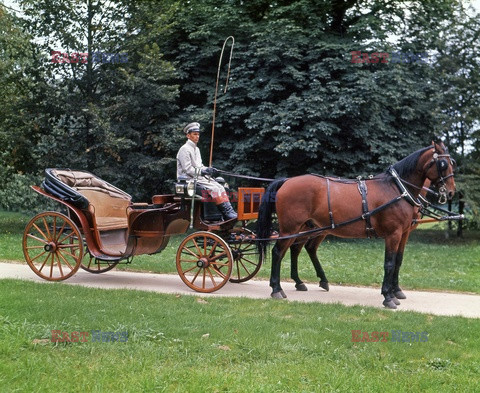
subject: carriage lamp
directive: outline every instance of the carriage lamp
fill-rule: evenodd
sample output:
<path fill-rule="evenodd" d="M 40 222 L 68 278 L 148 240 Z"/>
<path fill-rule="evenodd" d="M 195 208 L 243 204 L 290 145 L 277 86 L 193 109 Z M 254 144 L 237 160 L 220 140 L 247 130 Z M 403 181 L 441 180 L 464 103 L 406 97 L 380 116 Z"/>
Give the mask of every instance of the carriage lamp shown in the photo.
<path fill-rule="evenodd" d="M 175 193 L 178 195 L 191 197 L 194 195 L 195 191 L 194 182 L 190 180 L 191 181 L 187 181 L 187 177 L 182 176 L 178 178 L 178 182 L 176 183 L 175 184 Z"/>
<path fill-rule="evenodd" d="M 195 189 L 194 182 L 192 181 L 188 181 L 186 187 L 186 192 L 188 196 L 192 197 L 195 193 Z"/>

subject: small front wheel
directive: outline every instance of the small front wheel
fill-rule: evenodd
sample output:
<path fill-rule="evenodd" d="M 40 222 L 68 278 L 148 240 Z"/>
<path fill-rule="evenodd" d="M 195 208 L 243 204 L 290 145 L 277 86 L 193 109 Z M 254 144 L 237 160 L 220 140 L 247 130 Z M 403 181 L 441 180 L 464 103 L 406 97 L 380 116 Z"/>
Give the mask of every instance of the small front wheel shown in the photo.
<path fill-rule="evenodd" d="M 81 264 L 84 251 L 83 239 L 79 229 L 71 219 L 60 213 L 54 211 L 41 213 L 32 218 L 25 228 L 23 239 L 23 250 L 26 261 L 31 268 L 37 275 L 46 280 L 53 281 L 65 280 L 75 274 Z"/>
<path fill-rule="evenodd" d="M 181 242 L 176 255 L 176 265 L 179 276 L 184 282 L 188 286 L 196 291 L 206 293 L 215 291 L 223 287 L 229 279 L 232 271 L 233 262 L 233 258 L 231 250 L 228 244 L 219 236 L 209 232 L 199 231 L 188 236 Z"/>

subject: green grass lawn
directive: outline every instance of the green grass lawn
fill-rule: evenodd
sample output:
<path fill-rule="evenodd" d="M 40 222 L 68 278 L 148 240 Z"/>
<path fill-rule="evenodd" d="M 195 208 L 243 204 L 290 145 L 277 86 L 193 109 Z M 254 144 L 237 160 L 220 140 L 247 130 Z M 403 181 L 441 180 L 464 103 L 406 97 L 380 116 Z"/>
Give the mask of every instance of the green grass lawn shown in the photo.
<path fill-rule="evenodd" d="M 480 293 L 480 232 L 466 231 L 463 239 L 458 238 L 452 233 L 448 239 L 445 238 L 445 224 L 423 226 L 413 232 L 405 251 L 404 263 L 400 272 L 400 283 L 404 289 L 431 289 Z M 383 266 L 384 244 L 381 239 L 371 240 L 351 240 L 328 237 L 318 250 L 318 256 L 329 280 L 332 284 L 373 286 L 380 287 L 383 277 Z M 0 260 L 24 261 L 22 249 L 22 236 L 23 230 L 30 217 L 17 213 L 0 212 Z M 166 249 L 160 254 L 135 257 L 133 263 L 128 265 L 119 265 L 117 269 L 125 269 L 163 273 L 176 273 L 175 256 L 178 245 L 184 237 L 180 235 L 172 238 Z M 299 263 L 299 273 L 301 278 L 309 283 L 317 281 L 315 272 L 306 252 L 302 252 Z M 288 253 L 282 264 L 282 280 L 288 280 L 291 272 Z M 270 273 L 270 256 L 256 277 L 260 278 L 268 278 Z"/>
<path fill-rule="evenodd" d="M 124 290 L 100 290 L 54 283 L 38 283 L 15 280 L 0 280 L 0 391 L 71 392 L 329 392 L 450 392 L 480 392 L 480 319 L 436 316 L 363 307 L 246 299 L 212 298 L 205 296 L 180 296 Z M 407 248 L 400 278 L 404 288 L 453 290 L 480 293 L 480 258 L 479 233 L 467 232 L 464 239 L 445 238 L 443 229 L 429 228 L 415 231 Z M 383 275 L 383 242 L 379 240 L 345 240 L 330 238 L 319 249 L 319 256 L 331 283 L 339 284 L 380 286 Z M 23 228 L 30 218 L 20 214 L 0 212 L 0 260 L 23 261 L 21 242 Z M 173 239 L 165 251 L 158 255 L 137 257 L 132 264 L 120 268 L 160 272 L 175 272 L 175 253 L 182 236 Z M 90 333 L 85 342 L 52 342 L 52 330 Z M 128 333 L 128 342 L 93 342 L 92 331 Z M 386 332 L 388 341 L 352 342 L 352 331 L 369 332 Z M 306 281 L 317 281 L 312 267 L 305 252 L 300 261 L 300 274 Z M 399 332 L 415 333 L 428 340 L 396 342 L 391 337 Z M 269 277 L 269 260 L 257 276 Z M 282 279 L 289 277 L 289 262 L 283 264 Z"/>
<path fill-rule="evenodd" d="M 480 390 L 480 320 L 437 316 L 360 307 L 282 302 L 269 299 L 261 300 L 217 298 L 171 295 L 123 290 L 99 290 L 54 283 L 45 284 L 13 280 L 0 280 L 0 391 L 71 392 L 286 392 L 475 392 Z M 91 335 L 86 342 L 51 343 L 52 329 L 67 332 L 128 332 L 128 342 L 93 342 Z M 352 342 L 352 329 L 367 332 L 388 332 L 387 342 Z M 427 341 L 394 342 L 391 335 L 393 331 L 427 333 Z"/>

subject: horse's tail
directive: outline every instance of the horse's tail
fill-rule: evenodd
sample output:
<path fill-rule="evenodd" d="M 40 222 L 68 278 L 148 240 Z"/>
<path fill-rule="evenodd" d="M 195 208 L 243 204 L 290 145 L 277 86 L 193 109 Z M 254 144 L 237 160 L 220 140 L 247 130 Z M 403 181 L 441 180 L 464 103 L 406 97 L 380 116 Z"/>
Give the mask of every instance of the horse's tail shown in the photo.
<path fill-rule="evenodd" d="M 257 221 L 256 234 L 258 239 L 267 239 L 270 237 L 272 229 L 272 215 L 275 211 L 276 192 L 277 192 L 287 179 L 286 178 L 282 178 L 276 180 L 269 185 L 264 194 L 259 208 L 259 212 Z M 265 253 L 269 240 L 261 240 L 256 242 L 259 253 Z"/>

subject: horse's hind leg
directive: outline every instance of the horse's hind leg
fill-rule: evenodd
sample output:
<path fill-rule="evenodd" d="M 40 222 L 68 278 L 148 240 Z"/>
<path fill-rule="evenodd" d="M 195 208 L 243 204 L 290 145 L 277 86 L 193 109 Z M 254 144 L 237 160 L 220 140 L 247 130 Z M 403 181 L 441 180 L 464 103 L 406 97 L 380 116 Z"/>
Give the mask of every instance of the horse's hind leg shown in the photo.
<path fill-rule="evenodd" d="M 306 291 L 308 290 L 306 286 L 300 279 L 298 273 L 298 257 L 306 241 L 300 241 L 300 240 L 291 245 L 290 249 L 291 261 L 291 278 L 296 282 L 295 286 L 298 291 Z"/>
<path fill-rule="evenodd" d="M 313 265 L 316 271 L 317 277 L 320 278 L 319 286 L 329 292 L 329 287 L 328 280 L 321 265 L 317 256 L 317 250 L 319 246 L 322 242 L 325 239 L 326 235 L 321 235 L 309 240 L 308 241 L 305 246 L 306 251 L 309 255 Z"/>
<path fill-rule="evenodd" d="M 279 299 L 287 297 L 280 285 L 280 278 L 281 262 L 286 252 L 292 243 L 292 240 L 288 239 L 289 240 L 278 240 L 272 250 L 272 264 L 270 280 L 270 285 L 272 289 L 271 297 Z"/>

